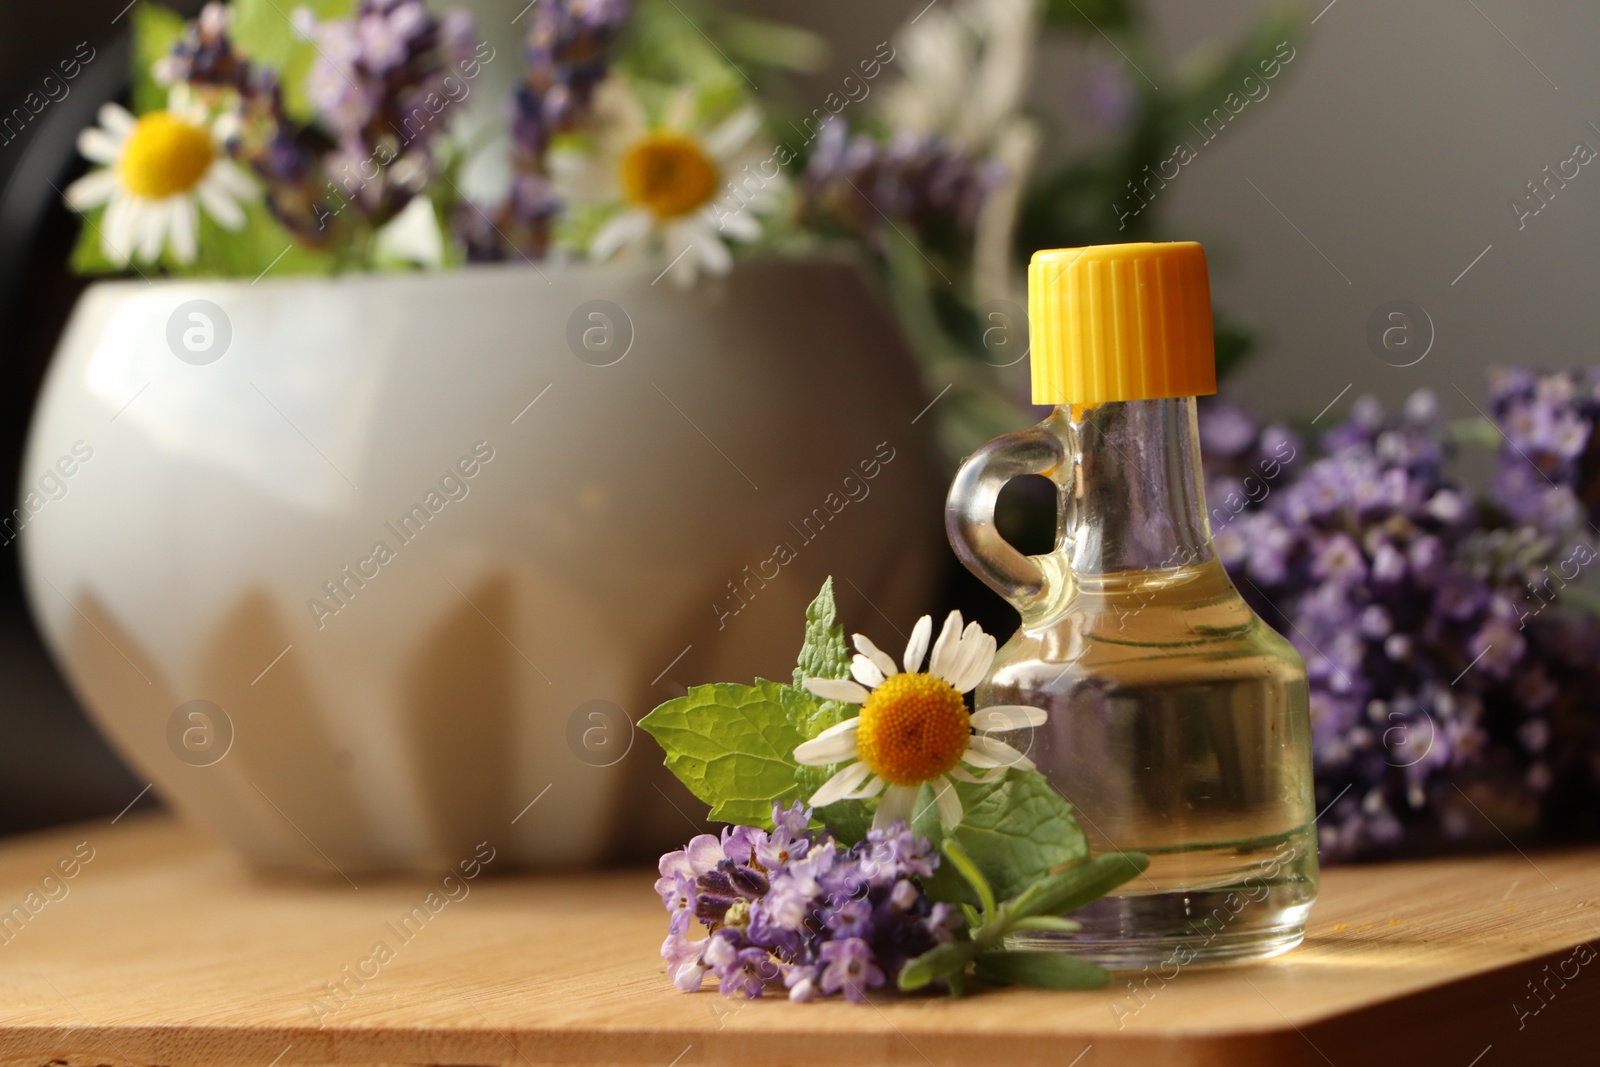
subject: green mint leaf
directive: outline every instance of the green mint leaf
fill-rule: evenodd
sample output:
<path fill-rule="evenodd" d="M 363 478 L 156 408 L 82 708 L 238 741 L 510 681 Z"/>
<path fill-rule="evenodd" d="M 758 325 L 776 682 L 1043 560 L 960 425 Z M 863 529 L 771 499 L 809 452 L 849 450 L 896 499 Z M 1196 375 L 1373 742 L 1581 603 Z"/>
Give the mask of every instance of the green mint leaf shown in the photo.
<path fill-rule="evenodd" d="M 642 719 L 639 725 L 654 737 L 666 753 L 666 766 L 700 799 L 711 806 L 710 819 L 771 829 L 771 803 L 796 797 L 794 749 L 805 739 L 792 722 L 783 685 L 759 679 L 755 685 L 718 684 L 693 687 L 685 696 L 665 702 Z"/>
<path fill-rule="evenodd" d="M 1149 858 L 1141 853 L 1114 852 L 1101 855 L 1032 884 L 1009 905 L 1010 914 L 1017 917 L 1062 915 L 1074 911 L 1142 873 L 1148 866 Z"/>
<path fill-rule="evenodd" d="M 794 685 L 785 687 L 787 705 L 791 710 L 791 721 L 807 741 L 840 722 L 859 713 L 856 706 L 837 701 L 822 700 L 803 688 L 805 678 L 849 678 L 852 659 L 842 628 L 836 623 L 837 609 L 830 576 L 807 609 L 804 639 L 794 676 Z M 871 825 L 872 809 L 864 801 L 840 801 L 814 812 L 814 819 L 830 830 L 841 843 L 849 845 L 862 839 Z M 808 798 L 841 768 L 837 765 L 826 767 L 797 766 L 795 781 L 801 797 Z"/>
<path fill-rule="evenodd" d="M 794 674 L 794 685 L 801 686 L 806 678 L 842 679 L 850 677 L 852 657 L 844 637 L 842 627 L 836 624 L 837 611 L 831 575 L 806 610 L 805 638 Z"/>
<path fill-rule="evenodd" d="M 952 836 L 989 881 L 997 898 L 1015 897 L 1058 868 L 1081 861 L 1088 855 L 1087 841 L 1070 807 L 1039 772 L 1012 769 L 1000 781 L 987 784 L 954 783 L 964 809 L 963 821 Z M 939 901 L 978 903 L 977 898 L 952 865 L 945 864 L 925 884 L 930 896 Z M 925 786 L 918 801 L 912 827 L 935 843 L 943 841 L 930 787 Z"/>
<path fill-rule="evenodd" d="M 908 991 L 923 988 L 935 979 L 946 978 L 964 971 L 967 965 L 979 951 L 979 946 L 970 941 L 956 941 L 942 944 L 907 962 L 902 968 L 897 978 L 898 988 Z"/>
<path fill-rule="evenodd" d="M 1109 983 L 1109 973 L 1095 963 L 1065 954 L 1052 952 L 994 951 L 977 956 L 975 972 L 980 979 L 997 984 L 1022 985 L 1064 990 L 1105 988 Z"/>

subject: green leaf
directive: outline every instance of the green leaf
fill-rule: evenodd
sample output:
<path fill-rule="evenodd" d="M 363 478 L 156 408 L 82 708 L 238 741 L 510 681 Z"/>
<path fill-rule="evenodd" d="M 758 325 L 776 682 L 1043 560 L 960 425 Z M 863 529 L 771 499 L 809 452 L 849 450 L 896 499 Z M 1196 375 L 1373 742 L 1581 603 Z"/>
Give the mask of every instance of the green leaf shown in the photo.
<path fill-rule="evenodd" d="M 103 251 L 101 227 L 105 209 L 100 206 L 83 213 L 81 227 L 69 261 L 72 272 L 79 275 L 92 275 L 115 274 L 125 269 L 108 258 Z"/>
<path fill-rule="evenodd" d="M 808 691 L 795 686 L 778 686 L 780 699 L 787 711 L 791 722 L 801 737 L 808 740 L 858 711 L 854 706 L 834 701 L 824 701 Z M 813 812 L 813 822 L 831 830 L 839 841 L 847 845 L 853 844 L 865 836 L 872 819 L 872 810 L 864 801 L 839 801 Z M 831 777 L 839 765 L 820 767 L 805 766 L 795 763 L 794 775 L 797 796 L 808 799 Z"/>
<path fill-rule="evenodd" d="M 923 988 L 935 979 L 947 977 L 962 972 L 981 947 L 970 941 L 955 941 L 942 944 L 907 962 L 902 968 L 897 978 L 898 988 L 908 991 Z"/>
<path fill-rule="evenodd" d="M 1010 904 L 1010 913 L 1017 917 L 1062 915 L 1072 912 L 1140 874 L 1149 866 L 1148 857 L 1141 853 L 1116 852 L 1104 854 L 1031 885 Z"/>
<path fill-rule="evenodd" d="M 244 203 L 245 226 L 231 231 L 219 225 L 202 210 L 198 242 L 199 255 L 193 264 L 181 267 L 167 256 L 163 263 L 174 272 L 188 275 L 256 278 L 265 272 L 268 279 L 299 274 L 328 274 L 336 271 L 337 261 L 331 252 L 306 247 L 282 226 L 261 200 Z"/>
<path fill-rule="evenodd" d="M 794 673 L 794 686 L 785 687 L 785 699 L 792 710 L 791 719 L 804 738 L 808 740 L 858 712 L 854 705 L 819 698 L 801 687 L 807 677 L 838 679 L 850 677 L 851 655 L 841 627 L 836 624 L 837 611 L 831 575 L 807 609 L 804 640 Z M 864 801 L 841 801 L 815 811 L 814 818 L 832 831 L 838 840 L 847 845 L 856 843 L 864 837 L 871 824 L 872 810 Z M 800 797 L 809 797 L 837 771 L 838 764 L 826 767 L 797 766 L 795 778 Z"/>
<path fill-rule="evenodd" d="M 1081 930 L 1082 924 L 1075 921 L 1054 916 L 1039 915 L 1022 918 L 1011 922 L 1009 928 L 1011 932 L 1034 930 L 1062 933 L 1072 933 Z"/>
<path fill-rule="evenodd" d="M 154 63 L 168 53 L 184 32 L 186 25 L 184 18 L 176 12 L 157 4 L 146 2 L 135 7 L 131 14 L 133 39 L 132 60 L 132 106 L 135 113 L 141 114 L 166 108 L 170 89 L 155 82 L 152 71 Z"/>
<path fill-rule="evenodd" d="M 290 22 L 290 13 L 299 6 L 308 6 L 319 21 L 349 17 L 355 6 L 355 0 L 234 0 L 231 37 L 239 52 L 254 63 L 277 71 L 281 75 L 286 109 L 291 116 L 306 123 L 315 116 L 306 94 L 306 77 L 317 54 L 315 46 L 297 34 Z"/>
<path fill-rule="evenodd" d="M 982 980 L 998 984 L 1026 985 L 1044 988 L 1067 990 L 1105 988 L 1109 983 L 1109 972 L 1091 961 L 1055 952 L 998 951 L 984 953 L 976 958 L 975 974 Z"/>
<path fill-rule="evenodd" d="M 983 918 L 988 919 L 994 915 L 996 903 L 995 897 L 989 882 L 953 837 L 947 837 L 941 844 L 941 851 L 946 859 L 955 867 L 978 897 L 981 905 Z"/>
<path fill-rule="evenodd" d="M 955 783 L 965 815 L 953 836 L 989 881 L 997 898 L 1013 898 L 1058 868 L 1084 860 L 1088 852 L 1086 839 L 1072 812 L 1072 808 L 1038 772 L 1012 769 L 1000 781 L 988 784 Z M 926 882 L 927 892 L 936 900 L 976 903 L 977 899 L 953 867 L 945 863 Z M 931 790 L 924 786 L 913 821 L 914 829 L 938 844 L 944 837 L 935 813 Z"/>
<path fill-rule="evenodd" d="M 770 828 L 772 801 L 791 799 L 797 794 L 793 750 L 805 739 L 791 720 L 783 685 L 760 679 L 755 685 L 717 684 L 694 687 L 684 696 L 664 703 L 642 719 L 639 725 L 652 735 L 666 752 L 666 766 L 700 799 L 710 805 L 713 820 Z"/>
<path fill-rule="evenodd" d="M 852 658 L 841 627 L 836 622 L 837 610 L 831 575 L 824 582 L 817 596 L 807 608 L 804 641 L 794 673 L 794 685 L 801 686 L 806 678 L 844 679 L 850 677 Z"/>
<path fill-rule="evenodd" d="M 1136 13 L 1129 0 L 1045 0 L 1044 19 L 1047 26 L 1075 29 L 1090 32 L 1120 30 L 1134 26 Z"/>

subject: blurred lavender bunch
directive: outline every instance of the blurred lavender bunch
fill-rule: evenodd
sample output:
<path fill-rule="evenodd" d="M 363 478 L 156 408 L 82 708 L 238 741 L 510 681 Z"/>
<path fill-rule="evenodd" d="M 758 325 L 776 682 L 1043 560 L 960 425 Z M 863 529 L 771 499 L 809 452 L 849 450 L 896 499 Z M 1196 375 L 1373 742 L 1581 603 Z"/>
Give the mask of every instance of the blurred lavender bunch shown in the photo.
<path fill-rule="evenodd" d="M 230 35 L 231 9 L 214 0 L 186 28 L 169 53 L 156 62 L 153 72 L 156 81 L 162 85 L 187 84 L 206 99 L 223 104 L 230 90 L 241 121 L 228 146 L 231 155 L 251 168 L 265 183 L 267 208 L 288 230 L 309 243 L 322 244 L 331 234 L 317 223 L 325 209 L 319 160 L 334 144 L 321 130 L 296 123 L 287 114 L 280 77 L 272 70 L 254 65 L 238 54 Z"/>
<path fill-rule="evenodd" d="M 419 0 L 362 0 L 350 18 L 318 22 L 307 7 L 297 8 L 292 15 L 296 31 L 316 44 L 318 56 L 307 78 L 307 92 L 321 122 L 332 134 L 335 148 L 323 159 L 332 216 L 351 203 L 376 227 L 395 217 L 441 172 L 435 146 L 449 125 L 442 114 L 468 97 L 471 82 L 485 58 L 474 50 L 475 25 L 469 14 L 457 9 L 436 20 Z M 328 224 L 328 214 L 318 217 L 319 229 Z"/>
<path fill-rule="evenodd" d="M 1501 368 L 1489 375 L 1489 412 L 1504 439 L 1493 483 L 1493 496 L 1512 520 L 1532 524 L 1554 534 L 1594 521 L 1600 510 L 1600 440 L 1592 431 L 1600 420 L 1600 368 L 1542 375 L 1525 368 Z"/>
<path fill-rule="evenodd" d="M 1578 503 L 1579 473 L 1593 433 L 1593 379 L 1512 371 L 1494 376 L 1490 409 L 1502 439 L 1492 497 L 1481 501 L 1445 475 L 1452 437 L 1432 393 L 1419 390 L 1394 417 L 1369 397 L 1355 402 L 1349 420 L 1323 435 L 1321 458 L 1304 458 L 1299 441 L 1284 427 L 1259 428 L 1242 410 L 1221 400 L 1204 406 L 1201 423 L 1214 537 L 1219 555 L 1249 602 L 1300 649 L 1308 667 L 1318 804 L 1329 807 L 1319 825 L 1323 857 L 1334 860 L 1461 841 L 1500 828 L 1524 833 L 1578 831 L 1600 794 L 1600 732 L 1579 698 L 1600 682 L 1600 628 L 1572 585 L 1597 558 L 1592 528 Z"/>
<path fill-rule="evenodd" d="M 608 77 L 611 50 L 626 24 L 632 8 L 630 0 L 542 0 L 533 10 L 525 52 L 526 72 L 511 101 L 512 185 L 504 202 L 486 209 L 467 203 L 460 206 L 454 223 L 466 246 L 468 258 L 477 261 L 506 259 L 515 256 L 532 260 L 542 259 L 549 249 L 552 225 L 563 207 L 550 180 L 547 155 L 554 137 L 582 129 L 590 120 L 595 89 Z"/>
<path fill-rule="evenodd" d="M 973 226 L 985 200 L 1004 175 L 999 162 L 973 158 L 938 135 L 899 130 L 884 142 L 864 133 L 851 134 L 845 120 L 834 118 L 824 124 L 804 174 L 804 217 L 810 224 L 835 225 L 851 236 L 867 240 L 880 248 L 895 220 L 909 222 L 923 239 L 948 239 Z"/>
<path fill-rule="evenodd" d="M 798 801 L 788 810 L 774 802 L 772 833 L 741 825 L 694 838 L 684 849 L 663 855 L 656 888 L 671 918 L 669 935 L 660 950 L 676 987 L 687 992 L 698 990 L 709 972 L 724 995 L 762 996 L 769 983 L 781 980 L 795 1001 L 841 993 L 860 1002 L 869 990 L 892 985 L 905 963 L 954 938 L 961 920 L 948 904 L 930 902 L 917 879 L 930 877 L 941 859 L 928 842 L 897 823 L 885 830 L 874 830 L 853 847 L 843 847 L 830 834 L 816 835 L 807 830 L 811 812 Z M 685 936 L 697 921 L 711 932 L 705 939 L 692 940 Z"/>
<path fill-rule="evenodd" d="M 438 20 L 417 0 L 361 0 L 351 17 L 318 22 L 308 8 L 297 8 L 291 17 L 297 32 L 315 45 L 317 56 L 307 77 L 306 92 L 316 116 L 313 122 L 299 122 L 287 111 L 279 72 L 251 64 L 238 53 L 230 37 L 231 10 L 217 1 L 208 4 L 158 64 L 154 75 L 165 84 L 184 82 L 219 104 L 236 106 L 241 122 L 228 150 L 264 180 L 272 214 L 296 236 L 312 246 L 328 246 L 337 235 L 380 227 L 392 220 L 442 172 L 437 146 L 447 124 L 441 114 L 466 98 L 484 57 L 474 46 L 474 23 L 467 13 L 455 10 Z"/>

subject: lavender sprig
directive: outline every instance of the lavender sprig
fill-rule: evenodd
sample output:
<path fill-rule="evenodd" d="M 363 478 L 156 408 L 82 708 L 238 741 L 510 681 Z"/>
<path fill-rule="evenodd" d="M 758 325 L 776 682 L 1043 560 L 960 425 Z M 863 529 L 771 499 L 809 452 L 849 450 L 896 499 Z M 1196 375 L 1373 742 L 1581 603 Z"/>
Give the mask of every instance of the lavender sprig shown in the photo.
<path fill-rule="evenodd" d="M 532 13 L 526 48 L 527 71 L 511 102 L 512 185 L 504 202 L 487 207 L 463 203 L 455 218 L 455 228 L 467 246 L 469 260 L 498 260 L 516 256 L 535 261 L 548 253 L 552 227 L 561 207 L 547 168 L 547 154 L 555 136 L 581 129 L 591 117 L 593 92 L 609 73 L 610 53 L 631 12 L 631 0 L 541 0 Z"/>
<path fill-rule="evenodd" d="M 322 161 L 331 198 L 341 211 L 346 202 L 353 204 L 376 227 L 397 215 L 439 173 L 435 145 L 449 124 L 443 113 L 466 94 L 463 81 L 449 76 L 452 68 L 468 62 L 473 53 L 474 21 L 465 11 L 454 10 L 437 20 L 419 0 L 362 0 L 351 18 L 318 22 L 307 8 L 296 8 L 293 17 L 297 31 L 316 42 L 318 56 L 307 78 L 307 93 L 336 144 Z"/>
<path fill-rule="evenodd" d="M 938 136 L 901 130 L 885 143 L 859 132 L 852 136 L 844 120 L 832 117 L 823 125 L 803 178 L 803 215 L 810 223 L 829 222 L 876 244 L 884 240 L 885 219 L 905 221 L 923 232 L 951 226 L 965 230 L 973 225 L 984 200 L 1001 178 L 997 163 L 974 160 Z"/>
<path fill-rule="evenodd" d="M 772 833 L 745 826 L 696 837 L 684 849 L 662 856 L 656 888 L 671 918 L 669 934 L 661 949 L 674 984 L 686 991 L 699 989 L 707 973 L 715 977 L 723 994 L 763 995 L 767 983 L 781 980 L 795 1001 L 841 993 L 854 1002 L 894 980 L 908 961 L 954 939 L 962 921 L 949 905 L 928 900 L 917 879 L 931 875 L 940 861 L 927 842 L 899 824 L 846 848 L 829 835 L 819 837 L 806 829 L 811 812 L 798 802 L 788 809 L 775 802 Z M 685 936 L 697 921 L 711 933 L 697 942 Z"/>

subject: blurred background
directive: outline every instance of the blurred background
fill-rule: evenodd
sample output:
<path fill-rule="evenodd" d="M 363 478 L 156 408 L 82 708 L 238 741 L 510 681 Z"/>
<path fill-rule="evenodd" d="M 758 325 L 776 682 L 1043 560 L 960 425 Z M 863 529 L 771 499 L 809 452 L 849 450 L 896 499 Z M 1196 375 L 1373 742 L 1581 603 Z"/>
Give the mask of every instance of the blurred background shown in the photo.
<path fill-rule="evenodd" d="M 1528 5 L 1501 0 L 1335 0 L 1288 6 L 1300 19 L 1292 57 L 1267 94 L 1208 142 L 1159 194 L 1162 236 L 1201 240 L 1209 250 L 1216 303 L 1257 336 L 1256 352 L 1229 379 L 1226 389 L 1260 414 L 1306 419 L 1341 412 L 1359 395 L 1374 394 L 1393 406 L 1418 386 L 1432 387 L 1450 414 L 1469 415 L 1482 402 L 1484 369 L 1508 360 L 1546 368 L 1593 364 L 1589 341 L 1600 319 L 1594 291 L 1600 268 L 1600 171 L 1543 186 L 1546 201 L 1535 216 L 1513 208 L 1582 142 L 1600 147 L 1599 6 L 1575 0 Z M 22 5 L 9 12 L 9 32 L 0 37 L 0 112 L 14 116 L 0 135 L 0 489 L 15 501 L 22 446 L 42 375 L 82 281 L 65 268 L 79 222 L 61 206 L 58 190 L 84 169 L 71 145 L 100 103 L 126 92 L 128 6 L 121 0 L 82 0 L 69 5 Z M 34 632 L 19 586 L 15 545 L 0 547 L 0 834 L 157 804 L 92 730 Z M 1089 34 L 1043 47 L 1029 97 L 1047 123 L 1042 153 L 1048 160 L 1112 135 L 1106 116 L 1135 81 L 1162 89 L 1105 35 Z M 815 30 L 833 46 L 829 67 L 802 79 L 802 90 L 820 95 L 927 2 L 753 0 L 737 7 Z M 1144 4 L 1158 73 L 1233 41 L 1262 18 L 1269 5 L 1252 0 L 1153 0 Z M 1369 340 L 1382 308 L 1400 299 L 1418 308 L 1416 361 L 1404 366 Z M 93 54 L 67 95 L 32 115 L 21 104 L 65 58 Z M 175 3 L 190 16 L 198 3 Z"/>

